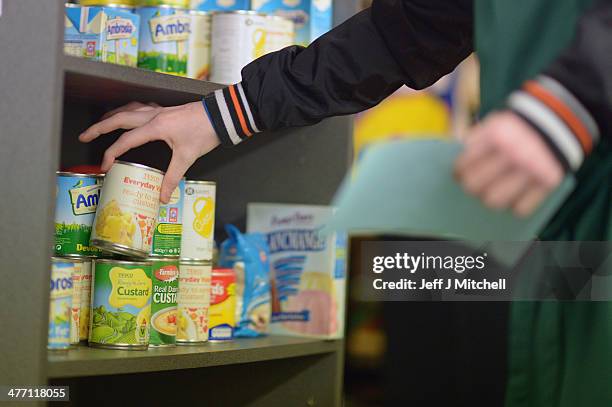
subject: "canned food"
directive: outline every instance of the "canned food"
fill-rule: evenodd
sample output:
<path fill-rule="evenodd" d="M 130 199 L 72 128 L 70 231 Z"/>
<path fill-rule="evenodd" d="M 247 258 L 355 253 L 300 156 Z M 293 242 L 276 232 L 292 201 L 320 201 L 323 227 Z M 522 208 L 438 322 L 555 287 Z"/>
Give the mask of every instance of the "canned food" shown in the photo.
<path fill-rule="evenodd" d="M 57 172 L 56 185 L 55 230 L 55 255 L 62 257 L 71 256 L 99 256 L 102 252 L 97 248 L 90 246 L 90 237 L 96 210 L 98 204 L 104 175 L 93 175 L 64 172 Z"/>
<path fill-rule="evenodd" d="M 90 311 L 92 272 L 92 259 L 83 259 L 82 268 L 82 272 L 80 284 L 81 290 L 80 302 L 79 335 L 79 340 L 87 340 L 88 338 Z"/>
<path fill-rule="evenodd" d="M 264 54 L 266 37 L 266 16 L 255 12 L 245 11 L 224 12 L 214 13 L 212 17 L 211 42 L 211 68 L 210 81 L 222 84 L 230 84 L 240 82 L 242 68 Z"/>
<path fill-rule="evenodd" d="M 169 258 L 153 257 L 149 259 L 152 263 L 152 271 L 151 275 L 152 281 L 151 324 L 151 330 L 149 346 L 172 346 L 176 344 L 177 322 L 177 295 L 179 283 L 179 260 L 176 258 Z"/>
<path fill-rule="evenodd" d="M 135 6 L 135 0 L 79 0 L 79 4 L 86 6 L 114 6 L 118 5 L 125 6 Z"/>
<path fill-rule="evenodd" d="M 140 48 L 138 54 L 138 67 L 154 71 L 182 76 L 187 76 L 187 69 L 189 46 L 190 16 L 186 10 L 167 6 L 159 6 L 157 7 L 142 7 L 135 10 L 140 17 Z"/>
<path fill-rule="evenodd" d="M 72 275 L 73 288 L 72 291 L 71 314 L 70 339 L 70 344 L 75 345 L 79 343 L 80 339 L 80 328 L 81 306 L 82 291 L 83 269 L 83 260 L 79 259 L 70 259 L 73 263 L 74 267 Z"/>
<path fill-rule="evenodd" d="M 211 260 L 213 252 L 215 213 L 216 183 L 208 181 L 195 181 L 189 180 L 185 182 L 185 188 L 183 212 L 183 223 L 181 241 L 181 258 L 185 260 Z"/>
<path fill-rule="evenodd" d="M 89 339 L 89 346 L 116 349 L 141 350 L 147 348 L 149 341 L 150 327 L 152 287 L 151 272 L 151 262 L 145 261 L 125 261 L 105 259 L 95 259 L 93 266 L 92 293 Z"/>
<path fill-rule="evenodd" d="M 189 0 L 138 0 L 139 6 L 169 6 L 181 8 L 189 8 Z"/>
<path fill-rule="evenodd" d="M 236 299 L 235 295 L 236 285 L 236 278 L 234 270 L 230 268 L 216 268 L 212 270 L 211 287 L 211 302 L 209 316 L 209 341 L 225 341 L 232 340 L 235 326 L 235 317 Z"/>
<path fill-rule="evenodd" d="M 201 11 L 190 11 L 191 21 L 189 43 L 189 56 L 187 68 L 187 76 L 194 79 L 204 80 L 208 79 L 210 67 L 211 26 L 211 14 Z"/>
<path fill-rule="evenodd" d="M 209 315 L 209 310 L 211 290 L 211 274 L 212 266 L 210 262 L 184 261 L 180 261 L 178 303 L 178 324 L 176 342 L 180 345 L 185 345 L 200 344 L 208 340 Z"/>
<path fill-rule="evenodd" d="M 72 259 L 60 258 L 53 257 L 52 262 L 50 288 L 49 322 L 48 331 L 48 349 L 54 350 L 67 349 L 70 347 L 71 309 L 72 303 L 73 285 L 72 276 L 74 269 L 74 263 Z"/>
<path fill-rule="evenodd" d="M 164 173 L 156 169 L 138 164 L 116 161 L 107 174 L 101 193 L 99 207 L 96 213 L 91 239 L 91 245 L 106 251 L 128 256 L 147 257 L 151 251 L 153 232 L 159 211 L 161 185 Z"/>
<path fill-rule="evenodd" d="M 181 180 L 178 186 L 172 194 L 169 203 L 160 205 L 157 222 L 154 230 L 151 253 L 152 256 L 166 256 L 179 257 L 181 245 L 182 222 L 183 202 L 185 186 L 184 180 Z"/>

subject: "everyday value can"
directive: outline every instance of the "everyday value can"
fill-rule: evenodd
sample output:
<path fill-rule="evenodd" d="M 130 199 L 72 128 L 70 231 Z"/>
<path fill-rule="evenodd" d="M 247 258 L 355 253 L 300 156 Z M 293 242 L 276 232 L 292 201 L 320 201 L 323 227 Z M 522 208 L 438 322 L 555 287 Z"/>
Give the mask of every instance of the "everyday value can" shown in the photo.
<path fill-rule="evenodd" d="M 153 257 L 149 259 L 152 263 L 151 273 L 152 283 L 151 322 L 151 328 L 149 346 L 174 346 L 176 342 L 177 324 L 177 296 L 179 284 L 179 262 L 178 258 Z"/>
<path fill-rule="evenodd" d="M 181 246 L 182 222 L 183 202 L 185 186 L 185 181 L 181 180 L 178 186 L 172 194 L 168 204 L 160 204 L 156 225 L 154 230 L 151 251 L 151 256 L 168 256 L 179 257 Z"/>
<path fill-rule="evenodd" d="M 79 335 L 79 339 L 82 341 L 86 341 L 88 337 L 91 300 L 92 272 L 92 260 L 89 258 L 84 258 L 82 265 L 82 271 L 80 285 L 81 290 L 80 301 Z"/>
<path fill-rule="evenodd" d="M 151 268 L 151 262 L 145 261 L 125 261 L 105 259 L 95 259 L 93 267 L 92 294 L 89 339 L 89 346 L 116 349 L 139 350 L 146 349 L 149 343 L 152 289 Z"/>
<path fill-rule="evenodd" d="M 191 19 L 189 45 L 189 57 L 187 67 L 187 76 L 193 79 L 206 80 L 209 76 L 210 67 L 211 37 L 211 14 L 206 12 L 193 10 L 189 12 Z"/>
<path fill-rule="evenodd" d="M 72 345 L 77 345 L 80 340 L 80 329 L 81 307 L 83 276 L 83 260 L 74 258 L 70 260 L 73 262 L 72 284 L 73 282 L 71 309 L 70 343 Z"/>
<path fill-rule="evenodd" d="M 212 270 L 211 281 L 211 292 L 209 318 L 209 341 L 213 342 L 218 341 L 228 341 L 233 339 L 233 334 L 236 323 L 235 317 L 236 301 L 236 276 L 234 270 L 230 268 L 216 268 Z"/>
<path fill-rule="evenodd" d="M 210 262 L 204 261 L 181 261 L 179 273 L 178 309 L 177 332 L 176 343 L 180 345 L 195 345 L 203 343 L 208 340 L 209 319 L 209 311 L 211 291 L 211 278 L 212 266 Z"/>
<path fill-rule="evenodd" d="M 72 259 L 52 257 L 50 288 L 49 320 L 48 323 L 48 349 L 53 350 L 69 349 L 70 344 L 71 313 L 73 286 L 72 275 L 74 271 L 74 263 Z"/>
<path fill-rule="evenodd" d="M 90 244 L 104 251 L 141 258 L 148 257 L 151 250 L 153 234 L 159 210 L 161 185 L 164 173 L 159 170 L 139 164 L 116 161 L 106 175 L 100 198 L 99 207 L 96 213 Z"/>
<path fill-rule="evenodd" d="M 188 260 L 212 260 L 213 248 L 215 218 L 216 184 L 210 181 L 201 181 L 187 180 L 185 183 L 185 191 L 183 205 L 183 221 L 181 241 L 181 259 Z"/>
<path fill-rule="evenodd" d="M 138 59 L 138 67 L 154 71 L 182 76 L 187 76 L 190 24 L 191 19 L 187 10 L 163 5 L 153 7 L 140 7 L 135 10 L 140 17 L 140 33 Z"/>
<path fill-rule="evenodd" d="M 55 255 L 60 257 L 73 256 L 99 256 L 101 253 L 100 249 L 90 246 L 90 238 L 96 210 L 98 206 L 104 175 L 81 174 L 68 172 L 57 172 L 56 186 L 55 226 L 54 249 Z"/>

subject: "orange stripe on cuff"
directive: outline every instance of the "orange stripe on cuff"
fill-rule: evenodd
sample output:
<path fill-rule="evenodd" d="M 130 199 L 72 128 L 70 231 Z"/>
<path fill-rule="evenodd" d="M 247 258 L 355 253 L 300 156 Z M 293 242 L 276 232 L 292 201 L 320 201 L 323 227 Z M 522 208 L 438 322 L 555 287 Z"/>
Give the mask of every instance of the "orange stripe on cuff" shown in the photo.
<path fill-rule="evenodd" d="M 589 154 L 593 148 L 593 140 L 588 130 L 577 116 L 562 102 L 541 85 L 535 81 L 527 81 L 524 85 L 524 89 L 543 102 L 563 120 L 576 136 L 586 154 Z"/>
<path fill-rule="evenodd" d="M 238 100 L 235 89 L 234 85 L 230 85 L 232 86 L 229 86 L 229 91 L 236 111 L 243 131 L 247 136 L 248 137 L 252 136 L 252 134 L 249 130 L 247 126 L 246 121 L 239 103 Z"/>

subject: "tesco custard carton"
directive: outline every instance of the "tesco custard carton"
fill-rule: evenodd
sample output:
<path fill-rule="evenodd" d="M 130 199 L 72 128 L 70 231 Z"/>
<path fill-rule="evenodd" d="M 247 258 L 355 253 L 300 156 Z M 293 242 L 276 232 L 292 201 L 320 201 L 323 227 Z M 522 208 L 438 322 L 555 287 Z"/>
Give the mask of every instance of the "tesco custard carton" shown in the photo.
<path fill-rule="evenodd" d="M 194 10 L 210 12 L 217 11 L 230 11 L 245 10 L 249 10 L 250 3 L 249 0 L 191 0 L 190 4 L 190 8 Z"/>
<path fill-rule="evenodd" d="M 277 15 L 291 19 L 294 23 L 296 32 L 295 35 L 296 44 L 306 46 L 331 29 L 333 21 L 332 0 L 252 0 L 252 10 L 259 12 Z"/>
<path fill-rule="evenodd" d="M 250 203 L 247 210 L 247 232 L 252 233 L 262 233 L 266 235 L 270 251 L 270 267 L 272 299 L 272 314 L 270 334 L 305 336 L 332 339 L 343 337 L 345 313 L 346 287 L 346 235 L 337 233 L 326 235 L 319 233 L 327 220 L 331 218 L 334 208 L 326 206 Z"/>
<path fill-rule="evenodd" d="M 65 54 L 106 62 L 129 66 L 136 66 L 138 57 L 138 46 L 140 17 L 136 14 L 124 9 L 101 7 L 91 7 L 72 5 L 68 5 L 65 10 L 64 50 Z"/>

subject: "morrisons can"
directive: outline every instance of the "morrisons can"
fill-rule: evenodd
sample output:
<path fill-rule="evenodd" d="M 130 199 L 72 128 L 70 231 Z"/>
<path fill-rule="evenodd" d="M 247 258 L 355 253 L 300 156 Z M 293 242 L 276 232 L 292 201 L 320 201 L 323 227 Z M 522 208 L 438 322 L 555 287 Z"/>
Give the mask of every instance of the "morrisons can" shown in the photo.
<path fill-rule="evenodd" d="M 54 257 L 52 260 L 50 290 L 50 299 L 48 329 L 48 349 L 53 350 L 69 349 L 70 344 L 71 315 L 73 286 L 72 275 L 74 271 L 74 263 L 72 259 Z"/>
<path fill-rule="evenodd" d="M 151 329 L 149 346 L 174 346 L 176 342 L 177 322 L 177 297 L 179 282 L 179 262 L 178 258 L 153 257 L 149 259 L 152 263 L 152 273 L 151 271 L 152 285 L 151 320 Z"/>
<path fill-rule="evenodd" d="M 208 340 L 208 330 L 209 326 L 208 321 L 211 290 L 211 276 L 212 266 L 211 262 L 205 261 L 181 261 L 179 273 L 178 308 L 177 331 L 176 343 L 180 345 L 195 345 L 203 343 Z"/>
<path fill-rule="evenodd" d="M 172 194 L 169 203 L 160 205 L 156 226 L 154 230 L 151 251 L 151 256 L 166 256 L 179 257 L 181 246 L 182 222 L 183 203 L 185 186 L 185 181 L 181 180 L 178 186 Z"/>
<path fill-rule="evenodd" d="M 211 14 L 201 11 L 192 10 L 190 13 L 191 19 L 189 43 L 189 57 L 187 67 L 187 76 L 194 79 L 205 80 L 209 77 L 210 64 L 211 30 Z"/>
<path fill-rule="evenodd" d="M 159 170 L 139 164 L 116 161 L 105 178 L 91 236 L 91 245 L 105 251 L 130 256 L 143 258 L 148 257 L 151 250 L 153 234 L 159 210 L 161 186 L 164 173 Z"/>
<path fill-rule="evenodd" d="M 208 181 L 199 181 L 187 180 L 185 183 L 185 190 L 183 206 L 183 223 L 181 241 L 181 259 L 186 260 L 211 260 L 213 253 L 214 231 L 215 221 L 216 183 Z"/>
<path fill-rule="evenodd" d="M 80 340 L 80 329 L 81 307 L 82 294 L 83 276 L 83 268 L 84 260 L 75 258 L 70 260 L 73 262 L 72 284 L 73 282 L 71 309 L 70 343 L 72 345 L 77 345 Z"/>
<path fill-rule="evenodd" d="M 91 258 L 84 258 L 82 265 L 82 274 L 80 283 L 81 293 L 80 297 L 79 338 L 82 342 L 88 339 L 91 299 L 92 267 L 92 262 Z"/>
<path fill-rule="evenodd" d="M 150 330 L 151 304 L 152 293 L 151 262 L 145 261 L 127 261 L 104 259 L 95 259 L 93 267 L 92 294 L 89 339 L 89 346 L 116 349 L 141 350 L 148 348 Z"/>
<path fill-rule="evenodd" d="M 154 71 L 182 76 L 187 76 L 190 24 L 191 19 L 187 10 L 163 5 L 153 7 L 141 7 L 136 9 L 136 13 L 140 15 L 140 32 L 138 62 L 138 67 Z"/>
<path fill-rule="evenodd" d="M 54 247 L 55 255 L 60 257 L 75 256 L 100 256 L 101 250 L 90 245 L 90 237 L 95 214 L 99 201 L 104 175 L 96 175 L 65 172 L 57 172 L 56 185 L 55 230 L 55 242 Z"/>

